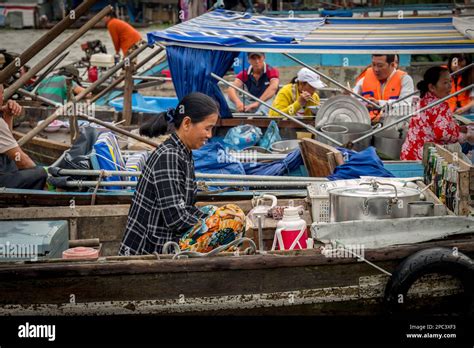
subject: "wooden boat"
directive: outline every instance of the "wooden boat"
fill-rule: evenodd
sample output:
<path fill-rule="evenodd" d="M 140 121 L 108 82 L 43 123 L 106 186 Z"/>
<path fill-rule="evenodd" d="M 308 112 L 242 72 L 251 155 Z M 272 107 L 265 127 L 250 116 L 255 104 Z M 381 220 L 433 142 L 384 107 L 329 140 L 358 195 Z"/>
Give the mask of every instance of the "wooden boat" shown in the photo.
<path fill-rule="evenodd" d="M 146 314 L 173 315 L 180 314 L 219 315 L 316 315 L 374 315 L 384 312 L 383 293 L 389 277 L 367 263 L 351 258 L 332 258 L 324 256 L 319 249 L 288 251 L 269 251 L 252 255 L 225 253 L 206 258 L 172 259 L 172 255 L 115 256 L 123 232 L 128 206 L 110 207 L 95 206 L 70 208 L 8 208 L 0 210 L 0 219 L 68 219 L 75 227 L 70 230 L 70 239 L 80 239 L 100 238 L 102 256 L 96 261 L 55 259 L 31 262 L 0 263 L 0 315 L 101 315 Z M 455 248 L 468 256 L 474 257 L 474 232 L 440 240 L 364 251 L 365 259 L 389 272 L 393 272 L 403 259 L 420 250 L 433 247 Z M 417 309 L 446 312 L 444 305 L 461 292 L 459 285 L 449 278 L 433 276 L 416 285 L 410 295 L 416 298 L 415 305 Z M 236 202 L 247 212 L 251 206 L 249 201 Z M 272 238 L 271 227 L 267 226 L 263 241 Z"/>
<path fill-rule="evenodd" d="M 97 261 L 55 261 L 30 264 L 1 264 L 0 315 L 88 315 L 135 314 L 263 315 L 374 315 L 383 313 L 383 291 L 388 278 L 372 266 L 354 259 L 331 259 L 321 255 L 316 249 L 303 252 L 278 252 L 261 255 L 236 256 L 230 255 L 205 259 L 183 259 L 173 260 L 164 256 L 102 258 Z M 364 252 L 367 259 L 390 272 L 405 258 L 419 250 L 435 246 L 455 247 L 470 257 L 474 256 L 474 240 L 471 235 L 464 239 L 448 240 L 388 248 Z M 415 292 L 417 308 L 428 305 L 431 314 L 454 292 L 459 290 L 444 279 L 435 278 L 421 285 Z"/>

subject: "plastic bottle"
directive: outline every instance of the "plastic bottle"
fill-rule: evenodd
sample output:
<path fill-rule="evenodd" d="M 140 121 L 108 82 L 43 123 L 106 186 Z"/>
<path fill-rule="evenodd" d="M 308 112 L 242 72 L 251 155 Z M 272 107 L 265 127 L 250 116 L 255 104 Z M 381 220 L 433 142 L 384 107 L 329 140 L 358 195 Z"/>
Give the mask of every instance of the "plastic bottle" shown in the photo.
<path fill-rule="evenodd" d="M 278 249 L 284 250 L 305 249 L 307 248 L 307 243 L 306 241 L 308 237 L 307 232 L 307 225 L 305 220 L 300 217 L 299 212 L 299 207 L 290 207 L 284 208 L 283 218 L 277 224 L 272 250 Z"/>

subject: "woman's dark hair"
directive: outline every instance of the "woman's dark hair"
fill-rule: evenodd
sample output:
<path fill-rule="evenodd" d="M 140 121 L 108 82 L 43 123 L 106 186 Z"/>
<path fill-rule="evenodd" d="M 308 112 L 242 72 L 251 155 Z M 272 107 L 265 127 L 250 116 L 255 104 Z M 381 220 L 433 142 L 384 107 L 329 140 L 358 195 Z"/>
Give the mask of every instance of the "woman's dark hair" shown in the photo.
<path fill-rule="evenodd" d="M 439 66 L 435 66 L 430 68 L 424 73 L 423 80 L 419 81 L 417 85 L 418 90 L 420 90 L 420 97 L 424 97 L 425 95 L 429 90 L 429 84 L 436 85 L 440 77 L 443 72 L 450 72 L 447 68 Z"/>
<path fill-rule="evenodd" d="M 173 124 L 175 129 L 179 129 L 184 118 L 187 116 L 191 118 L 192 123 L 198 123 L 203 121 L 208 115 L 215 113 L 219 114 L 219 108 L 217 102 L 210 97 L 202 93 L 194 92 L 184 97 L 179 103 L 175 109 L 170 109 L 166 112 L 161 113 L 158 117 L 151 121 L 142 125 L 139 130 L 139 134 L 144 136 L 153 137 L 165 134 L 168 131 L 170 124 Z"/>
<path fill-rule="evenodd" d="M 451 66 L 452 66 L 452 62 L 456 59 L 459 61 L 464 60 L 465 62 L 465 66 L 467 66 L 472 63 L 472 58 L 470 54 L 460 53 L 456 54 L 451 54 L 448 60 L 448 68 L 451 74 L 452 73 L 454 72 Z M 472 66 L 470 69 L 466 69 L 460 74 L 462 77 L 460 85 L 463 88 L 473 83 L 473 75 Z"/>

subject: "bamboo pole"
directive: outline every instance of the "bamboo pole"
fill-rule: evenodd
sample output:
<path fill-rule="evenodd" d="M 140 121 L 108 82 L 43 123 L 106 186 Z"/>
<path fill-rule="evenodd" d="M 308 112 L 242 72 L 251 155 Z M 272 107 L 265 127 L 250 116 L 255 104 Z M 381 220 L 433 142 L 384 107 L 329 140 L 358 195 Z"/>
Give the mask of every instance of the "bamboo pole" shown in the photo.
<path fill-rule="evenodd" d="M 135 134 L 108 123 L 95 118 L 84 114 L 79 112 L 76 113 L 77 117 L 81 118 L 90 122 L 96 123 L 113 131 L 132 138 L 139 141 L 155 147 L 159 146 L 159 144 L 149 139 Z"/>
<path fill-rule="evenodd" d="M 125 79 L 124 87 L 123 110 L 122 116 L 125 121 L 125 126 L 129 126 L 131 124 L 132 114 L 132 105 L 133 83 L 133 78 L 132 78 L 134 67 L 133 68 L 134 63 L 130 61 L 128 65 L 125 66 L 124 81 Z"/>
<path fill-rule="evenodd" d="M 51 42 L 67 29 L 81 17 L 88 12 L 93 5 L 98 1 L 96 0 L 87 0 L 82 2 L 79 6 L 72 11 L 58 23 L 34 43 L 25 50 L 18 58 L 19 59 L 12 62 L 6 67 L 0 71 L 0 83 L 3 83 L 9 79 L 20 67 L 25 65 L 29 61 L 39 52 L 42 50 Z"/>
<path fill-rule="evenodd" d="M 96 95 L 91 99 L 91 102 L 95 102 L 106 94 L 124 80 L 124 76 L 120 76 L 115 80 L 108 86 L 103 90 Z M 164 49 L 164 47 L 160 45 L 157 45 L 161 48 L 157 50 L 156 50 L 146 57 L 140 62 L 139 62 L 135 68 L 135 70 L 137 70 L 143 66 L 156 56 L 161 53 Z"/>
<path fill-rule="evenodd" d="M 61 54 L 70 46 L 89 30 L 95 26 L 103 17 L 111 12 L 113 8 L 111 6 L 107 6 L 80 28 L 76 31 L 70 37 L 60 44 L 38 63 L 29 70 L 26 74 L 22 76 L 10 86 L 5 90 L 4 97 L 5 100 L 9 99 L 19 88 L 23 87 L 24 84 L 50 63 L 50 62 Z"/>
<path fill-rule="evenodd" d="M 107 70 L 107 72 L 99 79 L 75 97 L 73 101 L 67 103 L 63 106 L 57 109 L 56 111 L 18 141 L 18 145 L 21 146 L 29 141 L 43 130 L 52 122 L 62 115 L 64 110 L 67 112 L 69 108 L 74 107 L 75 103 L 76 103 L 83 99 L 86 95 L 92 91 L 99 85 L 121 68 L 124 64 L 124 60 L 111 69 Z M 129 57 L 129 59 L 132 59 L 141 53 L 145 49 L 149 46 L 143 45 L 132 53 Z M 156 146 L 156 144 L 154 143 L 151 145 Z M 135 136 L 134 134 L 131 135 Z"/>

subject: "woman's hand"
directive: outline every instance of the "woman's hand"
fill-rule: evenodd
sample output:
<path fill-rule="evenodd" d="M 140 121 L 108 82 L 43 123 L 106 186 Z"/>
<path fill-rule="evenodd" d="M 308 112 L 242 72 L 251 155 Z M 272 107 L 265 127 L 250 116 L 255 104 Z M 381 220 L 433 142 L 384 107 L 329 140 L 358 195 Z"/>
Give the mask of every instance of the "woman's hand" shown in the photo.
<path fill-rule="evenodd" d="M 454 113 L 459 115 L 462 114 L 466 113 L 468 110 L 469 112 L 470 106 L 468 105 L 463 107 L 457 108 L 454 112 Z"/>
<path fill-rule="evenodd" d="M 313 97 L 312 96 L 309 92 L 305 91 L 302 91 L 298 98 L 298 103 L 299 101 L 300 105 L 305 106 L 308 100 L 309 100 Z"/>

